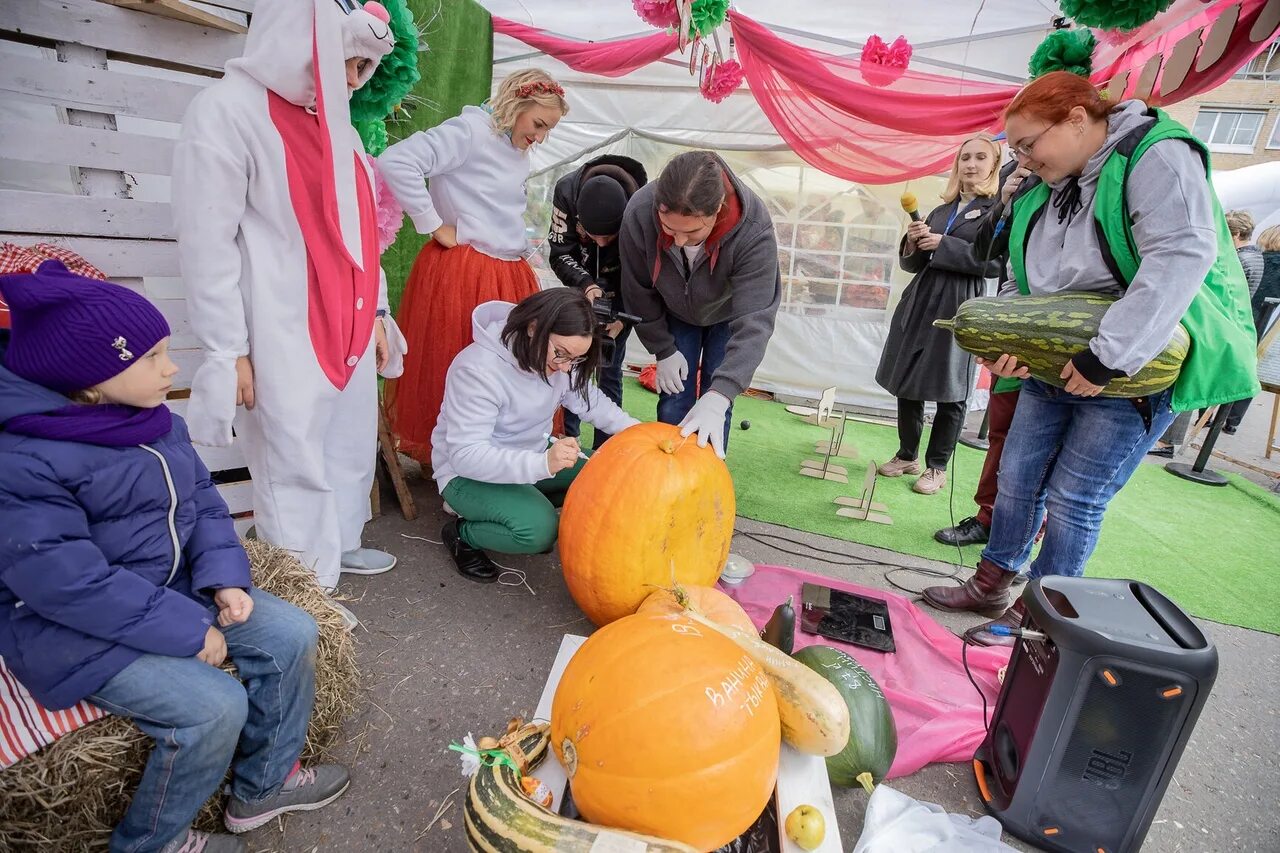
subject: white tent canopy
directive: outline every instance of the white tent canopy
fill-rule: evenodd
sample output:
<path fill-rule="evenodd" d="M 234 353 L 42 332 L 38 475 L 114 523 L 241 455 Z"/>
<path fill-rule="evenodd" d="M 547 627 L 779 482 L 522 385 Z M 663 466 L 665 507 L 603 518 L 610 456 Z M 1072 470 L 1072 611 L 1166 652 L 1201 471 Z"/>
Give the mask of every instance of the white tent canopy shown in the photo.
<path fill-rule="evenodd" d="M 815 397 L 821 388 L 836 385 L 840 402 L 871 407 L 892 406 L 891 398 L 873 381 L 891 310 L 909 277 L 896 266 L 897 242 L 907 220 L 897 202 L 903 186 L 863 186 L 830 177 L 804 164 L 776 133 L 745 86 L 719 105 L 705 101 L 688 69 L 688 57 L 678 54 L 618 79 L 579 73 L 507 36 L 494 35 L 494 82 L 521 68 L 535 65 L 551 72 L 566 87 L 572 110 L 534 154 L 534 178 L 529 183 L 531 233 L 540 238 L 548 226 L 550 195 L 555 179 L 601 152 L 625 154 L 642 161 L 653 177 L 671 155 L 687 148 L 714 148 L 770 206 L 778 233 L 784 293 L 776 331 L 753 385 L 788 396 Z M 733 6 L 784 38 L 817 51 L 854 56 L 871 33 L 890 41 L 902 33 L 914 47 L 911 68 L 965 80 L 1018 83 L 1024 81 L 1028 57 L 1052 26 L 1057 5 L 1039 0 L 895 0 L 891 2 L 832 3 L 828 0 L 794 0 L 788 3 L 742 0 Z M 568 3 L 563 0 L 480 0 L 490 13 L 574 39 L 602 41 L 657 32 L 639 19 L 628 0 Z M 941 188 L 940 180 L 926 178 L 911 185 L 926 210 Z M 642 363 L 652 360 L 633 339 L 627 360 Z M 728 49 L 728 27 L 720 32 L 721 45 Z"/>

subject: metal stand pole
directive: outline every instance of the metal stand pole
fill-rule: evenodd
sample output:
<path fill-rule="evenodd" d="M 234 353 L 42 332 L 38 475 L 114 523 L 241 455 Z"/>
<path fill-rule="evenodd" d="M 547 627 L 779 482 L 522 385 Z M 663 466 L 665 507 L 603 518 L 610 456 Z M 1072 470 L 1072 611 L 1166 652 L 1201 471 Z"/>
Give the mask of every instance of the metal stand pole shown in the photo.
<path fill-rule="evenodd" d="M 1180 478 L 1205 485 L 1216 486 L 1225 486 L 1229 483 L 1226 477 L 1207 466 L 1213 452 L 1213 448 L 1230 412 L 1231 404 L 1220 405 L 1210 425 L 1209 432 L 1193 465 L 1182 462 L 1170 462 L 1165 465 L 1165 470 Z"/>

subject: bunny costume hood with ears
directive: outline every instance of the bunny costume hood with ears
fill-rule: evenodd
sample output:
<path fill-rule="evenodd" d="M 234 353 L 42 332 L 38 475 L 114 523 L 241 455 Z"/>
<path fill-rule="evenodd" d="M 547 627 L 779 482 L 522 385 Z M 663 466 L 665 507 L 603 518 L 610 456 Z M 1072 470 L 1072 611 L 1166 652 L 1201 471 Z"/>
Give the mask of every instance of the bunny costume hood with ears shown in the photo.
<path fill-rule="evenodd" d="M 315 109 L 327 138 L 324 154 L 328 174 L 324 187 L 331 221 L 348 256 L 357 269 L 363 269 L 358 205 L 355 195 L 354 155 L 364 153 L 353 147 L 344 60 L 355 57 L 373 60 L 361 76 L 361 85 L 372 75 L 379 61 L 391 51 L 395 43 L 386 9 L 377 1 L 361 5 L 353 0 L 270 0 L 256 5 L 241 57 L 226 63 L 226 75 L 244 74 L 296 106 Z M 310 32 L 311 38 L 299 37 Z"/>

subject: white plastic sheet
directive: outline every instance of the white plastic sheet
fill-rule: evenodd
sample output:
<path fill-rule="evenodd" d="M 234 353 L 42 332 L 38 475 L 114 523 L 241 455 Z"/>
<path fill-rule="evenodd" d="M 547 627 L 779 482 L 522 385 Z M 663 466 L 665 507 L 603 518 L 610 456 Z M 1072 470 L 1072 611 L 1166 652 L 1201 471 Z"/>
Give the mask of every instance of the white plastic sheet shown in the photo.
<path fill-rule="evenodd" d="M 879 784 L 868 802 L 863 831 L 852 853 L 1017 853 L 1001 841 L 1002 826 L 993 818 L 985 815 L 977 818 L 948 813 L 936 804 L 918 801 L 884 784 Z"/>

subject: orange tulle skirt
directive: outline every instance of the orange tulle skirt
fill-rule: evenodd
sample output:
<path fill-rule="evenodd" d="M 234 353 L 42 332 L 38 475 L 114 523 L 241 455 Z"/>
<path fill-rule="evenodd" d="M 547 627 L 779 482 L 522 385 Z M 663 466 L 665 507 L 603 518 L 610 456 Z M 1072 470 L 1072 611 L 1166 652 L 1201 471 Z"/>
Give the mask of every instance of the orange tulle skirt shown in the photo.
<path fill-rule="evenodd" d="M 534 270 L 523 260 L 509 261 L 492 258 L 464 244 L 447 250 L 432 240 L 420 252 L 408 278 L 396 320 L 409 345 L 402 377 L 387 383 L 385 398 L 389 423 L 394 434 L 398 437 L 400 450 L 423 464 L 430 464 L 431 438 L 443 400 L 446 373 L 455 356 L 472 341 L 472 313 L 477 306 L 492 299 L 516 303 L 539 290 Z"/>

